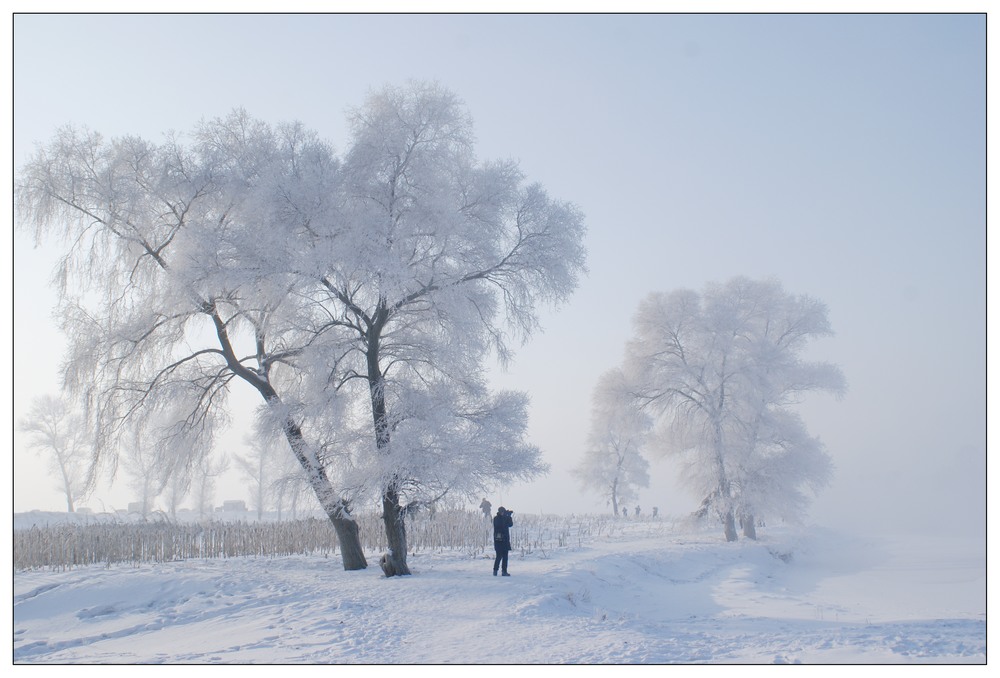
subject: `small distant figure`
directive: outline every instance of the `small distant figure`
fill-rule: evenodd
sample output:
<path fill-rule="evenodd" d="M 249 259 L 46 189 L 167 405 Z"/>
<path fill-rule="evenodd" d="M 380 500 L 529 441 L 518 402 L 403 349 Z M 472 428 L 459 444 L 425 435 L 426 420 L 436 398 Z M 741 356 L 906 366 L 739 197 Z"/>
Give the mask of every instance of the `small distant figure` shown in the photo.
<path fill-rule="evenodd" d="M 635 508 L 635 517 L 637 520 L 640 516 L 641 512 L 641 507 L 637 505 Z"/>
<path fill-rule="evenodd" d="M 493 575 L 497 576 L 499 568 L 502 572 L 502 576 L 510 576 L 507 571 L 508 567 L 508 558 L 511 547 L 509 530 L 513 524 L 512 517 L 513 511 L 509 511 L 504 506 L 499 507 L 496 515 L 493 519 L 494 533 L 494 542 L 496 554 L 493 569 Z"/>
<path fill-rule="evenodd" d="M 653 518 L 657 518 L 658 516 L 658 507 L 654 506 L 652 510 L 652 516 Z"/>
<path fill-rule="evenodd" d="M 622 507 L 622 509 L 623 517 L 627 518 L 628 516 L 628 511 L 627 507 Z"/>
<path fill-rule="evenodd" d="M 486 520 L 490 520 L 492 513 L 492 506 L 490 502 L 484 497 L 479 507 L 483 513 Z"/>

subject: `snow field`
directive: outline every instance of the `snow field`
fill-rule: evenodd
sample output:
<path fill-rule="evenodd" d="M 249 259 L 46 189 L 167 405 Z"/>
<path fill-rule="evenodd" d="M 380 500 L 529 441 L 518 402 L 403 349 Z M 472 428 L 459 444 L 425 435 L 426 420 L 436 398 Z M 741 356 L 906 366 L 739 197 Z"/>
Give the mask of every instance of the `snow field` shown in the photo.
<path fill-rule="evenodd" d="M 61 572 L 35 570 L 14 575 L 14 662 L 23 663 L 563 664 L 686 663 L 985 663 L 985 560 L 980 545 L 968 540 L 948 543 L 888 542 L 878 545 L 819 530 L 807 536 L 771 530 L 758 542 L 725 543 L 717 532 L 677 532 L 636 524 L 613 535 L 596 536 L 580 545 L 512 554 L 509 578 L 492 577 L 492 555 L 451 552 L 418 553 L 410 557 L 411 577 L 385 578 L 377 567 L 345 573 L 337 557 L 303 556 L 194 560 L 136 566 L 88 567 Z"/>

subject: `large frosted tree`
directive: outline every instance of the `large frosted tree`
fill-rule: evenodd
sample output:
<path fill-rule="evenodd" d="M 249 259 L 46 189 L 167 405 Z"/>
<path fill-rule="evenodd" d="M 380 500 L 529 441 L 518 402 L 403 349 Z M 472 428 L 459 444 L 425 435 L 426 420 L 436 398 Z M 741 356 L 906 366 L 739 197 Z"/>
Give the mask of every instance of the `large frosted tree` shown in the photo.
<path fill-rule="evenodd" d="M 63 315 L 71 344 L 66 381 L 85 399 L 103 449 L 112 449 L 124 430 L 169 417 L 174 427 L 147 432 L 184 464 L 196 463 L 185 451 L 201 448 L 224 419 L 231 385 L 241 382 L 262 396 L 261 423 L 283 434 L 340 538 L 345 569 L 366 567 L 350 505 L 377 495 L 389 537 L 388 572 L 406 575 L 405 505 L 455 492 L 478 492 L 484 484 L 533 475 L 543 470 L 538 451 L 524 441 L 526 400 L 521 394 L 489 392 L 481 365 L 491 352 L 506 361 L 513 341 L 525 340 L 537 328 L 536 303 L 564 301 L 583 267 L 582 218 L 572 206 L 552 200 L 509 162 L 478 162 L 472 153 L 471 120 L 454 94 L 434 85 L 417 83 L 376 93 L 351 115 L 352 140 L 342 160 L 331 147 L 297 124 L 269 126 L 241 112 L 199 125 L 186 143 L 177 135 L 158 145 L 134 137 L 107 141 L 92 133 L 65 129 L 24 167 L 17 187 L 19 215 L 39 236 L 54 235 L 66 245 L 61 290 Z"/>
<path fill-rule="evenodd" d="M 621 369 L 615 368 L 603 374 L 594 390 L 590 429 L 583 458 L 573 471 L 583 487 L 599 492 L 612 507 L 614 516 L 618 516 L 620 504 L 638 499 L 638 489 L 649 486 L 649 464 L 642 453 L 652 425 L 650 417 L 636 406 L 630 395 Z"/>
<path fill-rule="evenodd" d="M 228 118 L 203 124 L 193 133 L 190 148 L 174 135 L 160 145 L 132 136 L 107 141 L 97 133 L 65 127 L 22 168 L 16 189 L 20 224 L 64 246 L 57 282 L 64 330 L 71 344 L 64 381 L 86 404 L 97 447 L 113 470 L 120 444 L 139 440 L 175 467 L 198 463 L 191 451 L 210 449 L 218 422 L 225 419 L 227 399 L 234 380 L 258 392 L 284 434 L 338 534 L 345 569 L 360 569 L 367 565 L 347 501 L 333 485 L 294 412 L 297 371 L 292 359 L 319 337 L 291 330 L 298 305 L 284 259 L 267 260 L 259 256 L 267 242 L 283 243 L 294 238 L 303 221 L 323 211 L 326 196 L 336 191 L 337 163 L 330 150 L 295 124 L 272 129 L 239 111 Z M 269 201 L 282 177 L 299 192 L 285 201 L 299 217 L 265 223 L 247 217 Z"/>
<path fill-rule="evenodd" d="M 526 400 L 521 394 L 488 392 L 482 364 L 491 351 L 503 361 L 509 360 L 512 340 L 524 340 L 537 329 L 536 305 L 540 302 L 563 302 L 573 290 L 584 264 L 582 215 L 571 205 L 551 199 L 539 185 L 527 183 L 514 162 L 479 162 L 474 155 L 471 117 L 453 94 L 434 84 L 415 83 L 406 88 L 387 88 L 372 94 L 364 106 L 351 114 L 352 144 L 345 157 L 343 219 L 336 250 L 323 249 L 317 262 L 325 295 L 319 321 L 337 324 L 344 342 L 330 373 L 344 381 L 359 380 L 369 404 L 375 455 L 366 456 L 365 479 L 376 479 L 389 543 L 388 564 L 392 573 L 407 574 L 404 508 L 407 502 L 433 499 L 452 489 L 478 494 L 485 484 L 532 475 L 542 469 L 537 449 L 525 444 Z"/>
<path fill-rule="evenodd" d="M 755 523 L 766 516 L 799 520 L 811 494 L 828 483 L 833 466 L 820 441 L 809 434 L 793 407 L 809 391 L 826 391 L 839 394 L 846 388 L 843 375 L 834 364 L 804 361 L 801 356 L 809 341 L 832 334 L 826 306 L 814 298 L 786 293 L 778 281 L 737 277 L 723 284 L 708 284 L 701 293 L 690 290 L 650 294 L 640 305 L 634 321 L 634 336 L 627 346 L 624 370 L 638 404 L 658 419 L 657 441 L 661 451 L 682 457 L 685 484 L 704 498 L 700 512 L 716 514 L 729 541 L 738 539 L 737 522 L 742 524 L 745 536 L 756 538 Z"/>

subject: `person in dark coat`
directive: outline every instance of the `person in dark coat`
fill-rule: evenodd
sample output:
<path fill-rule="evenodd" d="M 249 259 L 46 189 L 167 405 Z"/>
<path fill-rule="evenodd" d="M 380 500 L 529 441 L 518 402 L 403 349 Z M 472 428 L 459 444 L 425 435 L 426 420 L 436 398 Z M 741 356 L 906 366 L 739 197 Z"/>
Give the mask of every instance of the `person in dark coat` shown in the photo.
<path fill-rule="evenodd" d="M 486 520 L 490 520 L 491 516 L 492 506 L 490 502 L 484 497 L 479 508 L 483 513 Z"/>
<path fill-rule="evenodd" d="M 509 529 L 513 526 L 512 515 L 513 511 L 508 511 L 504 506 L 499 507 L 496 515 L 493 519 L 494 533 L 494 543 L 496 554 L 493 569 L 493 575 L 497 577 L 498 571 L 502 566 L 502 576 L 510 576 L 507 571 L 508 565 L 508 557 L 511 546 Z"/>

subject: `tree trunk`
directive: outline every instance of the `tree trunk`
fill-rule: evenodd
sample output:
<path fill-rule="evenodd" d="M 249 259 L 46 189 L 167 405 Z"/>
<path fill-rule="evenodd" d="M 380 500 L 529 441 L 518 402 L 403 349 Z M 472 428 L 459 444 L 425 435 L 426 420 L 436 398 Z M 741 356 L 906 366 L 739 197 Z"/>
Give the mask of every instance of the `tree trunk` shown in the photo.
<path fill-rule="evenodd" d="M 732 496 L 730 484 L 726 473 L 724 456 L 723 433 L 720 419 L 716 415 L 714 422 L 713 444 L 715 452 L 715 458 L 719 483 L 718 493 L 721 504 L 720 509 L 725 535 L 727 542 L 733 542 L 738 540 L 735 517 L 732 505 Z M 722 400 L 720 395 L 720 406 Z"/>
<path fill-rule="evenodd" d="M 333 525 L 336 532 L 341 552 L 343 565 L 345 570 L 357 570 L 367 568 L 367 563 L 360 540 L 359 528 L 354 518 L 349 514 L 345 502 L 336 494 L 324 473 L 310 476 L 310 481 L 322 507 Z"/>
<path fill-rule="evenodd" d="M 287 419 L 284 426 L 286 437 L 294 454 L 306 473 L 307 478 L 321 505 L 334 527 L 338 538 L 344 569 L 349 571 L 367 568 L 367 563 L 360 540 L 359 528 L 355 520 L 350 514 L 344 500 L 339 497 L 327 477 L 323 468 L 308 455 L 305 441 L 300 428 L 294 421 Z"/>
<path fill-rule="evenodd" d="M 385 382 L 379 362 L 379 346 L 381 330 L 389 316 L 384 304 L 380 303 L 380 308 L 372 325 L 367 340 L 367 363 L 369 388 L 377 450 L 379 454 L 389 454 L 390 435 L 384 389 Z M 389 551 L 382 556 L 380 564 L 387 577 L 411 574 L 407 565 L 407 548 L 405 528 L 405 518 L 399 500 L 398 487 L 394 479 L 390 479 L 383 491 L 382 497 L 383 511 L 383 518 Z"/>
<path fill-rule="evenodd" d="M 337 534 L 345 570 L 365 569 L 367 565 L 360 539 L 359 530 L 356 522 L 349 512 L 345 501 L 339 497 L 329 480 L 322 465 L 310 449 L 298 424 L 285 414 L 283 422 L 283 431 L 294 455 L 305 472 L 309 483 L 321 505 L 331 521 Z M 226 325 L 212 303 L 205 302 L 202 309 L 212 318 L 228 366 L 231 371 L 256 389 L 268 405 L 278 408 L 282 407 L 281 398 L 271 384 L 267 376 L 243 366 L 235 354 L 228 336 Z"/>
<path fill-rule="evenodd" d="M 733 542 L 738 540 L 738 535 L 735 522 L 734 512 L 730 509 L 724 515 L 723 519 L 725 534 L 727 542 Z"/>
<path fill-rule="evenodd" d="M 399 503 L 398 496 L 395 491 L 390 489 L 385 492 L 382 499 L 383 509 L 383 520 L 387 537 L 389 550 L 383 557 L 381 565 L 386 576 L 410 575 L 406 560 L 407 546 L 405 523 L 405 516 Z"/>
<path fill-rule="evenodd" d="M 60 469 L 62 475 L 63 485 L 67 503 L 67 509 L 69 513 L 74 513 L 73 492 L 72 487 L 67 470 L 66 465 L 63 461 L 61 452 L 57 448 L 56 453 Z"/>
<path fill-rule="evenodd" d="M 755 519 L 753 515 L 749 514 L 743 514 L 741 519 L 744 537 L 754 540 L 758 539 L 757 538 L 755 527 Z"/>
<path fill-rule="evenodd" d="M 341 553 L 344 570 L 358 570 L 367 568 L 367 563 L 360 540 L 358 524 L 352 517 L 347 519 L 336 517 L 327 512 L 336 532 Z"/>

